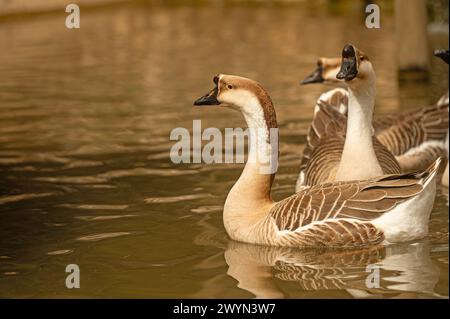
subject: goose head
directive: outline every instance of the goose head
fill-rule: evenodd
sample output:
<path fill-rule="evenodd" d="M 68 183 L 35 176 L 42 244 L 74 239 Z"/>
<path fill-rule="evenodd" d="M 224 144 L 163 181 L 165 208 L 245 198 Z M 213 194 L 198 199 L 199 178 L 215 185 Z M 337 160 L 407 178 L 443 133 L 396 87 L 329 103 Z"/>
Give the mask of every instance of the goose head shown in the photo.
<path fill-rule="evenodd" d="M 340 69 L 341 65 L 341 57 L 332 58 L 320 57 L 317 62 L 317 66 L 314 72 L 301 81 L 300 84 L 303 85 L 314 83 L 319 83 L 338 86 L 341 85 L 342 87 L 342 80 L 337 80 L 336 76 Z"/>
<path fill-rule="evenodd" d="M 233 75 L 218 74 L 213 78 L 214 88 L 207 94 L 197 99 L 194 103 L 195 106 L 210 105 L 225 106 L 240 111 L 246 119 L 253 123 L 261 126 L 265 123 L 269 129 L 276 127 L 276 117 L 274 108 L 271 100 L 266 91 L 262 88 L 260 84 L 250 79 Z"/>
<path fill-rule="evenodd" d="M 348 85 L 352 86 L 365 80 L 374 78 L 374 71 L 371 63 L 367 55 L 361 51 L 351 44 L 346 44 L 343 49 L 342 52 L 341 66 L 339 71 L 335 77 L 339 80 L 344 80 Z"/>

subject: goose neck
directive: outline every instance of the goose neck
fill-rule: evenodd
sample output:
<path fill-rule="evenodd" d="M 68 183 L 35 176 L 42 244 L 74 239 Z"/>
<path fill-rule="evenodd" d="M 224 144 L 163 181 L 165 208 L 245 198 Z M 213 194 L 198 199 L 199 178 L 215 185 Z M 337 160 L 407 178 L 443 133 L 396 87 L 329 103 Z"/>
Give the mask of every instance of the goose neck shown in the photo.
<path fill-rule="evenodd" d="M 364 179 L 382 175 L 383 172 L 377 158 L 373 145 L 373 131 L 372 120 L 375 101 L 375 84 L 374 79 L 367 79 L 356 85 L 349 85 L 349 98 L 346 136 L 341 160 L 336 175 L 336 180 L 353 180 Z"/>
<path fill-rule="evenodd" d="M 242 173 L 230 191 L 225 202 L 224 209 L 224 223 L 227 231 L 234 240 L 243 240 L 246 226 L 252 226 L 256 222 L 267 215 L 269 208 L 273 203 L 270 194 L 278 163 L 278 132 L 274 108 L 270 99 L 263 105 L 259 99 L 253 99 L 246 104 L 241 110 L 249 130 L 249 151 L 247 161 Z"/>

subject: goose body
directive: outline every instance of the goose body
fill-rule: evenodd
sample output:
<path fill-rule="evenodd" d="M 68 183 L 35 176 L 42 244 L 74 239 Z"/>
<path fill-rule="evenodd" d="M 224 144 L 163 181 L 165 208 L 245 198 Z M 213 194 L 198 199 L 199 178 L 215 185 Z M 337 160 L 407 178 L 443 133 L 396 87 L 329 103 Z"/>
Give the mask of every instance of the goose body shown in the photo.
<path fill-rule="evenodd" d="M 386 116 L 374 119 L 373 122 L 374 133 L 379 142 L 390 152 L 394 155 L 403 172 L 427 168 L 438 156 L 446 156 L 444 141 L 446 132 L 449 124 L 448 120 L 449 112 L 449 92 L 442 96 L 436 104 L 411 111 L 407 111 L 399 114 Z M 317 63 L 317 67 L 315 71 L 301 82 L 301 84 L 320 83 L 340 88 L 345 88 L 345 81 L 335 78 L 341 66 L 341 58 L 320 58 Z M 348 105 L 348 92 L 343 89 L 336 89 L 324 94 L 321 99 L 338 108 L 340 113 L 347 115 Z M 448 61 L 448 51 L 439 50 L 435 55 L 440 56 L 444 61 Z M 338 99 L 332 96 L 338 96 Z"/>
<path fill-rule="evenodd" d="M 296 186 L 296 190 L 324 182 L 366 179 L 385 174 L 391 174 L 400 173 L 400 167 L 394 156 L 379 140 L 374 134 L 372 123 L 372 118 L 375 101 L 375 73 L 367 56 L 350 45 L 346 45 L 343 52 L 343 59 L 346 63 L 338 74 L 345 74 L 350 78 L 345 82 L 348 87 L 348 92 L 342 89 L 336 89 L 321 96 L 316 106 L 315 115 L 307 138 L 308 142 L 302 157 L 299 176 Z M 344 105 L 349 105 L 346 109 L 348 115 L 344 116 L 338 110 Z M 344 51 L 348 48 L 349 52 Z"/>
<path fill-rule="evenodd" d="M 270 194 L 275 172 L 268 173 L 260 171 L 263 163 L 259 154 L 274 155 L 278 159 L 278 149 L 273 142 L 273 135 L 278 136 L 276 131 L 277 125 L 275 110 L 268 94 L 259 84 L 249 79 L 230 75 L 219 75 L 214 78 L 215 88 L 208 93 L 195 101 L 194 105 L 214 105 L 230 107 L 242 113 L 249 128 L 256 128 L 258 133 L 256 146 L 251 144 L 248 159 L 242 173 L 229 192 L 224 205 L 223 216 L 224 226 L 231 239 L 248 243 L 277 246 L 306 247 L 310 246 L 335 247 L 352 247 L 410 240 L 420 238 L 427 234 L 429 216 L 432 208 L 435 192 L 435 177 L 440 159 L 422 173 L 384 175 L 367 180 L 330 182 L 307 188 L 279 202 L 274 202 Z"/>

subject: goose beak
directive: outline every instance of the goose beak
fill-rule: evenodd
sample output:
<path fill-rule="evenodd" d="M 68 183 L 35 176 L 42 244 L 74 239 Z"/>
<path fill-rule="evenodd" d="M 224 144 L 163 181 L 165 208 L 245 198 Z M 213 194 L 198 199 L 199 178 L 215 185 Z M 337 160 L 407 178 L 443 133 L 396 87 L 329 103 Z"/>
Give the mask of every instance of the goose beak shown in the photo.
<path fill-rule="evenodd" d="M 304 85 L 314 83 L 322 83 L 324 82 L 324 78 L 322 77 L 322 73 L 323 69 L 321 66 L 317 66 L 316 70 L 311 74 L 300 82 L 300 85 Z"/>
<path fill-rule="evenodd" d="M 336 78 L 340 80 L 351 81 L 357 76 L 358 72 L 358 67 L 357 63 L 356 50 L 354 46 L 350 44 L 344 46 L 342 53 L 342 61 L 340 70 L 336 76 Z"/>
<path fill-rule="evenodd" d="M 449 50 L 448 50 L 439 49 L 434 51 L 434 55 L 437 57 L 440 57 L 445 63 L 449 64 Z"/>
<path fill-rule="evenodd" d="M 218 90 L 216 85 L 216 87 L 215 88 L 205 95 L 199 98 L 195 101 L 194 100 L 194 105 L 198 106 L 203 105 L 219 105 L 220 103 L 217 99 Z"/>

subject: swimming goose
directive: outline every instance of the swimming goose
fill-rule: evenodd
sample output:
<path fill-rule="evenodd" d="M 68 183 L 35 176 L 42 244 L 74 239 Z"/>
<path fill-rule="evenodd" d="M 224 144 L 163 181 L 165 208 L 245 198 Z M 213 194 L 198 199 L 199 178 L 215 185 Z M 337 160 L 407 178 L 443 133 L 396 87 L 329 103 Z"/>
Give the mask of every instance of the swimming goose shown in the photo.
<path fill-rule="evenodd" d="M 399 114 L 385 116 L 373 119 L 373 126 L 375 131 L 375 135 L 378 139 L 396 158 L 403 172 L 420 169 L 427 167 L 439 156 L 446 156 L 444 141 L 448 125 L 449 103 L 449 95 L 448 92 L 439 99 L 435 105 L 420 108 L 416 110 L 403 112 Z M 345 87 L 345 81 L 335 78 L 340 69 L 341 63 L 340 58 L 320 58 L 317 63 L 317 67 L 315 71 L 301 82 L 301 84 L 320 83 L 337 87 Z M 342 89 L 336 89 L 326 93 L 320 99 L 327 101 L 332 105 L 336 106 L 342 114 L 347 114 L 348 98 L 348 93 Z M 436 50 L 435 55 L 441 57 L 444 61 L 448 60 L 448 50 Z M 337 101 L 334 95 L 340 96 Z"/>
<path fill-rule="evenodd" d="M 345 83 L 348 87 L 348 117 L 337 111 L 336 107 L 326 102 L 332 100 L 337 96 L 345 95 L 342 89 L 335 89 L 329 97 L 319 99 L 311 127 L 307 137 L 308 142 L 304 151 L 300 166 L 300 173 L 296 185 L 297 192 L 303 187 L 334 180 L 338 181 L 366 179 L 386 174 L 400 173 L 400 168 L 393 154 L 373 136 L 372 119 L 375 96 L 375 74 L 371 63 L 366 55 L 350 45 L 345 45 L 342 55 L 344 62 L 337 76 L 347 77 Z"/>
<path fill-rule="evenodd" d="M 264 171 L 267 163 L 262 159 L 266 156 L 278 158 L 276 113 L 271 99 L 266 91 L 255 81 L 241 77 L 221 74 L 213 78 L 214 88 L 208 93 L 195 101 L 194 105 L 205 105 L 226 106 L 241 112 L 249 128 L 256 130 L 256 143 L 251 143 L 247 161 L 242 173 L 227 195 L 223 211 L 224 226 L 230 238 L 237 241 L 263 245 L 304 247 L 308 246 L 345 247 L 363 246 L 384 243 L 407 241 L 423 237 L 427 234 L 429 217 L 434 201 L 436 185 L 435 178 L 440 159 L 423 172 L 406 174 L 386 175 L 367 180 L 332 182 L 313 186 L 278 202 L 274 202 L 271 197 L 271 189 L 276 171 Z"/>

